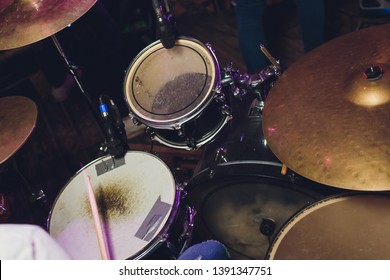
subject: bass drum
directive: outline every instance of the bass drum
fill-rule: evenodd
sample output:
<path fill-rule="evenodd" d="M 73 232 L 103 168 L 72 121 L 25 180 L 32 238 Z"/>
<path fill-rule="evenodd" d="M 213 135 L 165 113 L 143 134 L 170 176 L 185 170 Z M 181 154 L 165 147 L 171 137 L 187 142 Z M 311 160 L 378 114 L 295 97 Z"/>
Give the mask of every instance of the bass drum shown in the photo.
<path fill-rule="evenodd" d="M 282 172 L 282 164 L 270 151 L 262 134 L 261 113 L 257 109 L 258 99 L 247 99 L 239 102 L 233 112 L 239 112 L 234 115 L 232 125 L 227 128 L 216 141 L 208 145 L 204 152 L 204 156 L 198 167 L 198 172 L 190 181 L 187 186 L 188 197 L 191 204 L 195 207 L 197 214 L 195 221 L 194 237 L 201 240 L 216 239 L 226 245 L 234 259 L 265 259 L 269 246 L 277 233 L 287 220 L 299 210 L 321 199 L 328 190 L 324 187 L 300 177 L 288 170 L 284 176 Z M 242 107 L 247 108 L 244 112 Z"/>
<path fill-rule="evenodd" d="M 291 218 L 278 234 L 270 248 L 268 255 L 268 259 L 319 260 L 390 260 L 390 193 L 353 193 L 353 192 L 326 198 L 304 209 Z"/>
<path fill-rule="evenodd" d="M 193 209 L 181 200 L 181 191 L 176 184 L 171 172 L 165 164 L 158 157 L 145 152 L 129 151 L 123 158 L 115 159 L 110 156 L 103 157 L 92 162 L 77 173 L 62 190 L 57 198 L 49 215 L 48 230 L 51 236 L 62 246 L 72 259 L 100 259 L 100 253 L 94 223 L 82 172 L 86 173 L 90 178 L 102 220 L 111 259 L 145 259 L 176 258 L 185 248 L 190 241 L 193 221 Z"/>

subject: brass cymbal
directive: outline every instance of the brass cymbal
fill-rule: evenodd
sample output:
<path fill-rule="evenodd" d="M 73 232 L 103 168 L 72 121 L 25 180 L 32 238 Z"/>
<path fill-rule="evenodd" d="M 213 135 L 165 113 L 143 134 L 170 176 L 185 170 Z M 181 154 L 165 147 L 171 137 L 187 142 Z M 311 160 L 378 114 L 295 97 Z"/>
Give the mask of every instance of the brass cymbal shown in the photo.
<path fill-rule="evenodd" d="M 291 65 L 281 76 L 270 91 L 266 101 L 263 116 L 263 132 L 271 150 L 287 167 L 299 174 L 319 183 L 344 189 L 370 191 L 390 190 L 390 25 L 386 24 L 367 28 L 347 34 L 332 40 L 306 54 Z"/>
<path fill-rule="evenodd" d="M 36 104 L 28 98 L 19 96 L 0 97 L 0 165 L 14 154 L 26 141 L 34 129 L 36 123 L 38 112 Z"/>
<path fill-rule="evenodd" d="M 24 46 L 36 42 L 52 35 L 64 28 L 75 21 L 83 15 L 95 4 L 97 0 L 0 0 L 0 50 L 10 49 Z"/>

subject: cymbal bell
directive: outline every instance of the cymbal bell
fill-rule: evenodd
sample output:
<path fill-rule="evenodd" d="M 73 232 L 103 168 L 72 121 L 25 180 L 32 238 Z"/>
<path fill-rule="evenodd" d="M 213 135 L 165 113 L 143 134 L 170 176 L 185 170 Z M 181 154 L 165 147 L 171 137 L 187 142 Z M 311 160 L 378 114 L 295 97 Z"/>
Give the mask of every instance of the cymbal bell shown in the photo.
<path fill-rule="evenodd" d="M 17 1 L 7 0 L 0 0 L 0 50 L 5 50 L 25 46 L 51 36 L 75 21 L 87 12 L 98 0 L 21 0 Z"/>
<path fill-rule="evenodd" d="M 303 176 L 319 183 L 344 189 L 367 191 L 379 191 L 390 190 L 390 25 L 386 24 L 356 31 L 332 40 L 306 54 L 291 65 L 281 76 L 270 91 L 266 101 L 263 116 L 263 132 L 270 148 L 277 157 L 290 169 Z"/>
<path fill-rule="evenodd" d="M 0 164 L 1 164 L 11 157 L 26 141 L 34 129 L 36 123 L 38 112 L 36 104 L 33 101 L 26 97 L 18 96 L 0 97 Z"/>

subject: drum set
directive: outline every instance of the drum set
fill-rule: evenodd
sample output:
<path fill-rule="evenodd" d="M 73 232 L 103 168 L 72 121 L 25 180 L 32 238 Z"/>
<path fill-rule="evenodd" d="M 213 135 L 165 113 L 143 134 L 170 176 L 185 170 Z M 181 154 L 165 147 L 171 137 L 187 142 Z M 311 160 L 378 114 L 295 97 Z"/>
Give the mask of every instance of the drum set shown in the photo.
<path fill-rule="evenodd" d="M 174 259 L 195 240 L 217 239 L 227 246 L 233 259 L 390 259 L 390 160 L 390 76 L 389 25 L 381 25 L 361 30 L 336 38 L 305 55 L 283 72 L 271 56 L 271 65 L 254 75 L 242 74 L 229 65 L 222 70 L 211 46 L 190 37 L 177 37 L 173 47 L 167 48 L 159 41 L 152 43 L 137 55 L 127 69 L 124 82 L 124 97 L 134 123 L 146 126 L 145 135 L 165 146 L 191 151 L 204 148 L 202 157 L 191 179 L 184 184 L 177 183 L 169 167 L 157 156 L 149 152 L 129 150 L 119 156 L 110 154 L 97 159 L 80 169 L 61 190 L 49 214 L 47 230 L 74 259 L 100 259 L 99 247 L 82 175 L 87 173 L 90 178 L 107 238 L 107 243 L 112 259 L 134 259 L 153 258 L 156 252 L 167 249 L 170 258 Z M 8 33 L 0 48 L 5 49 L 28 44 L 53 34 L 61 28 L 57 28 L 30 39 Z M 7 148 L 2 143 L 0 153 L 3 162 L 18 148 Z M 80 1 L 84 12 L 97 1 Z M 5 139 L 2 120 L 0 139 Z M 62 28 L 77 19 L 71 19 Z M 44 6 L 48 1 L 37 3 Z M 23 141 L 12 140 L 20 145 Z M 4 38 L 5 28 L 0 33 Z"/>

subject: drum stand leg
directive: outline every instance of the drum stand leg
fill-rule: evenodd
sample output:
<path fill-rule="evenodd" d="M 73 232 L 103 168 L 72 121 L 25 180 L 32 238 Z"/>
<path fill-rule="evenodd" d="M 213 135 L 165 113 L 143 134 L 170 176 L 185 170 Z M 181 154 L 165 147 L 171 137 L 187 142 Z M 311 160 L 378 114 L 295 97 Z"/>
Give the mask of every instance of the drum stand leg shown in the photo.
<path fill-rule="evenodd" d="M 12 160 L 13 168 L 22 181 L 24 187 L 29 196 L 29 202 L 32 203 L 41 202 L 44 204 L 46 204 L 46 196 L 43 190 L 39 190 L 37 193 L 33 191 L 31 185 L 26 178 L 21 172 L 19 169 L 15 158 L 12 158 Z"/>
<path fill-rule="evenodd" d="M 47 205 L 47 199 L 46 195 L 42 189 L 36 192 L 33 189 L 31 185 L 24 175 L 21 172 L 18 167 L 16 159 L 13 157 L 11 161 L 12 161 L 12 166 L 14 170 L 21 180 L 23 188 L 23 190 L 27 195 L 28 203 L 34 206 L 39 206 L 40 209 L 44 211 L 45 215 L 48 214 L 50 209 Z M 34 217 L 32 217 L 32 213 L 30 211 L 29 215 L 31 220 L 34 220 Z"/>
<path fill-rule="evenodd" d="M 0 201 L 2 208 L 0 212 L 4 213 L 5 210 L 9 214 L 5 213 L 7 220 L 9 219 L 13 223 L 22 223 L 37 224 L 41 226 L 46 226 L 47 215 L 48 215 L 50 209 L 47 205 L 46 195 L 42 189 L 37 192 L 34 192 L 32 187 L 26 178 L 20 171 L 17 165 L 16 157 L 12 157 L 0 167 L 0 178 L 2 183 L 1 190 L 8 198 L 8 203 L 4 203 L 4 201 Z M 39 209 L 35 208 L 39 205 Z M 0 219 L 4 217 L 0 217 Z"/>

